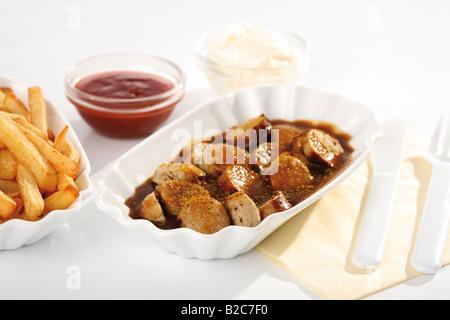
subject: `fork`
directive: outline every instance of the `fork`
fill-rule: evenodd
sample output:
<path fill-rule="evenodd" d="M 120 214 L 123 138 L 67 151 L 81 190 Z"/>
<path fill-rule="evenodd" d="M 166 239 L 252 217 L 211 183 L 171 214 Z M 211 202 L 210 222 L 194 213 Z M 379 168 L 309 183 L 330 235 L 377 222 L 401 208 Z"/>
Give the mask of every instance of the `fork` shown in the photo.
<path fill-rule="evenodd" d="M 427 195 L 427 198 L 421 220 L 411 261 L 413 268 L 422 273 L 429 274 L 434 274 L 440 269 L 448 231 L 450 212 L 450 125 L 448 117 L 442 116 L 437 125 L 429 147 L 430 159 L 433 164 L 433 169 Z"/>

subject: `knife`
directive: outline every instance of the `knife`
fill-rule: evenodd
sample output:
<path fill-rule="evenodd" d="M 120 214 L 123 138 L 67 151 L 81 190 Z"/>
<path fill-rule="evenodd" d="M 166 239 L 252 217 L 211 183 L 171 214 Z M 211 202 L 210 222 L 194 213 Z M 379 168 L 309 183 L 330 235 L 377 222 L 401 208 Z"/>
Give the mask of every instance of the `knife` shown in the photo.
<path fill-rule="evenodd" d="M 370 159 L 373 169 L 373 174 L 354 249 L 352 259 L 353 264 L 358 268 L 372 271 L 378 267 L 381 262 L 384 251 L 389 223 L 396 192 L 398 182 L 404 142 L 406 133 L 406 127 L 404 123 L 397 119 L 389 119 L 383 126 L 383 135 L 375 145 L 371 154 Z"/>

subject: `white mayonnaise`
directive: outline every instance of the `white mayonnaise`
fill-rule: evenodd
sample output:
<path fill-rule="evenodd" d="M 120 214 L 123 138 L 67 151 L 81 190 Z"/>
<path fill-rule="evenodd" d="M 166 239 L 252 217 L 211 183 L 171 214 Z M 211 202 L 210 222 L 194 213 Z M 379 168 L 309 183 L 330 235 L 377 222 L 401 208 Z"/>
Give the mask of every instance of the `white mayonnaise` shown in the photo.
<path fill-rule="evenodd" d="M 294 83 L 307 72 L 309 65 L 309 42 L 300 36 L 279 32 L 254 25 L 242 23 L 233 25 L 219 32 L 212 34 L 205 34 L 198 43 L 199 64 L 215 89 L 221 93 L 226 93 L 230 91 L 258 84 L 285 83 Z"/>
<path fill-rule="evenodd" d="M 217 63 L 228 66 L 246 68 L 270 68 L 287 66 L 296 60 L 301 52 L 289 44 L 282 34 L 275 31 L 251 24 L 236 24 L 227 28 L 210 38 L 206 47 L 206 57 Z"/>

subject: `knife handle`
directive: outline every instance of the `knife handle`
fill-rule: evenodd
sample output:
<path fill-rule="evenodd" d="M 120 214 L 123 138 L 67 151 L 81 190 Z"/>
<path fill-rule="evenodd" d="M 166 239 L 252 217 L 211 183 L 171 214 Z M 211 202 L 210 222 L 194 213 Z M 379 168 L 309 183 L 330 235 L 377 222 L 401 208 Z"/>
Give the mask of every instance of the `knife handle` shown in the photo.
<path fill-rule="evenodd" d="M 367 199 L 354 249 L 352 260 L 353 264 L 359 268 L 371 271 L 377 268 L 381 262 L 385 246 L 390 217 L 395 197 L 398 180 L 398 174 L 391 173 L 375 172 L 372 177 Z"/>
<path fill-rule="evenodd" d="M 427 195 L 427 198 L 423 212 L 411 262 L 414 269 L 422 273 L 429 274 L 434 274 L 441 268 L 442 258 L 448 232 L 450 209 L 450 165 L 446 163 L 436 162 L 434 165 Z"/>

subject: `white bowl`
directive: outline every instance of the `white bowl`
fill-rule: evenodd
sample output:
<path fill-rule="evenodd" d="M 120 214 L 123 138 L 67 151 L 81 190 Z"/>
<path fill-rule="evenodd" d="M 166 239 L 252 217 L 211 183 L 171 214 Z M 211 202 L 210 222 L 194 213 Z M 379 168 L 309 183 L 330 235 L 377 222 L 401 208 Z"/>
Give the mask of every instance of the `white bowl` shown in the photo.
<path fill-rule="evenodd" d="M 21 246 L 35 243 L 50 233 L 73 217 L 80 210 L 83 200 L 90 194 L 92 187 L 89 177 L 90 171 L 90 163 L 80 142 L 73 130 L 69 127 L 68 137 L 77 147 L 81 155 L 80 172 L 75 181 L 80 191 L 80 196 L 75 203 L 65 210 L 56 210 L 49 213 L 42 219 L 37 221 L 28 221 L 17 219 L 13 219 L 0 224 L 0 250 L 8 250 L 20 248 Z M 63 129 L 66 124 L 70 127 L 69 123 L 61 113 L 50 101 L 46 100 L 49 127 L 57 134 Z M 14 79 L 0 77 L 0 87 L 10 87 L 21 101 L 27 104 L 28 100 L 28 91 L 29 85 Z"/>
<path fill-rule="evenodd" d="M 182 256 L 204 259 L 231 258 L 250 250 L 281 225 L 324 195 L 351 174 L 368 156 L 374 143 L 381 136 L 381 130 L 375 115 L 369 108 L 362 104 L 336 94 L 295 85 L 264 85 L 244 89 L 204 103 L 166 126 L 133 148 L 116 161 L 112 168 L 99 182 L 99 192 L 96 201 L 98 207 L 125 227 L 140 237 L 156 244 L 171 252 L 175 252 Z M 294 120 L 298 119 L 327 121 L 334 124 L 352 136 L 351 145 L 354 149 L 353 160 L 337 177 L 309 198 L 290 209 L 270 216 L 254 228 L 235 226 L 230 226 L 210 235 L 201 234 L 188 228 L 181 228 L 170 230 L 161 230 L 147 220 L 134 220 L 129 217 L 129 209 L 124 203 L 127 198 L 134 194 L 135 188 L 151 177 L 156 167 L 173 159 L 173 150 L 178 150 L 194 136 L 194 129 L 201 122 L 205 136 L 211 136 L 211 131 L 206 135 L 208 129 L 224 130 L 246 119 L 260 115 L 262 112 L 270 119 Z M 182 135 L 185 139 L 180 141 Z"/>

